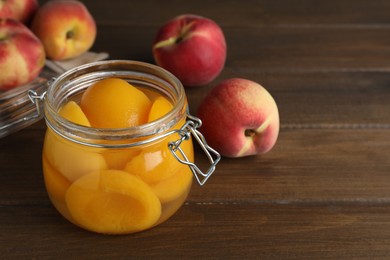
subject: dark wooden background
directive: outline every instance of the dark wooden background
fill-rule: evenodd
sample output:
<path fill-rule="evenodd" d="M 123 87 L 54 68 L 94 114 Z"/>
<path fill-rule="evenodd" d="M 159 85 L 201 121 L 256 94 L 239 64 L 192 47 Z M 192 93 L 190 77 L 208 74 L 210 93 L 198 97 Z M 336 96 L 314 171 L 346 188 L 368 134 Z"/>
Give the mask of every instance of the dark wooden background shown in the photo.
<path fill-rule="evenodd" d="M 280 111 L 281 129 L 278 141 L 273 150 L 266 155 L 235 159 L 223 159 L 212 177 L 204 187 L 194 185 L 187 202 L 170 220 L 151 230 L 137 234 L 121 236 L 103 236 L 83 231 L 64 220 L 51 206 L 45 191 L 41 169 L 41 154 L 45 124 L 41 122 L 0 140 L 0 259 L 54 259 L 67 258 L 74 259 L 189 258 L 206 259 L 254 258 L 269 259 L 388 259 L 390 253 L 390 0 L 327 0 L 217 1 L 89 0 L 84 2 L 97 20 L 98 36 L 93 51 L 108 51 L 113 59 L 127 59 L 153 62 L 151 50 L 153 38 L 160 25 L 177 14 L 192 13 L 210 17 L 222 26 L 228 45 L 227 63 L 222 73 L 214 82 L 204 87 L 186 90 L 193 114 L 204 96 L 217 82 L 230 77 L 242 77 L 259 82 L 274 96 Z M 200 156 L 197 161 L 199 165 L 206 166 L 206 161 Z"/>

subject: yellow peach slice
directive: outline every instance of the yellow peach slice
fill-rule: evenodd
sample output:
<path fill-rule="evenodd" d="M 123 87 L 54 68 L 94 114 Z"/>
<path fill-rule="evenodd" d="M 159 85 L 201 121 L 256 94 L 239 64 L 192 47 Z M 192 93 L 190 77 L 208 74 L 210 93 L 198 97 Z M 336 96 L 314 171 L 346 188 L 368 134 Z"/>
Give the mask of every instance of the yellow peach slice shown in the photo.
<path fill-rule="evenodd" d="M 128 83 L 127 81 L 117 78 L 107 78 L 97 82 L 86 89 L 81 98 L 80 106 L 87 117 L 92 126 L 98 128 L 123 128 L 141 125 L 147 122 L 149 111 L 151 106 L 151 102 L 147 96 L 142 91 Z"/>
<path fill-rule="evenodd" d="M 153 121 L 160 118 L 166 114 L 173 109 L 173 106 L 171 102 L 166 98 L 162 96 L 160 96 L 156 98 L 156 99 L 153 103 L 149 112 L 148 121 L 149 122 Z"/>
<path fill-rule="evenodd" d="M 59 111 L 59 115 L 74 123 L 89 127 L 91 126 L 88 119 L 87 118 L 77 103 L 73 101 L 68 101 Z"/>
<path fill-rule="evenodd" d="M 46 158 L 46 156 L 43 156 L 43 161 L 42 165 L 43 167 L 44 179 L 47 192 L 50 199 L 55 208 L 66 218 L 72 221 L 70 214 L 65 204 L 65 195 L 67 190 L 70 186 L 71 183 L 55 169 L 52 167 Z"/>
<path fill-rule="evenodd" d="M 147 185 L 140 179 L 123 171 L 115 170 L 104 170 L 87 174 L 73 183 L 66 193 L 66 203 L 73 218 L 78 225 L 82 227 L 95 232 L 111 234 L 120 234 L 136 232 L 150 228 L 157 222 L 161 214 L 161 204 L 157 197 Z"/>
<path fill-rule="evenodd" d="M 163 181 L 157 183 L 150 186 L 159 199 L 160 199 L 161 203 L 165 203 L 170 202 L 178 198 L 183 194 L 187 193 L 190 189 L 192 182 L 192 173 L 190 169 L 187 165 L 182 165 L 180 171 L 176 173 L 171 177 Z"/>
<path fill-rule="evenodd" d="M 177 137 L 171 136 L 161 141 L 160 143 L 152 145 L 153 146 L 143 148 L 141 153 L 133 158 L 133 159 L 126 164 L 124 170 L 130 173 L 138 176 L 148 184 L 155 183 L 159 182 L 166 179 L 170 177 L 174 174 L 180 169 L 182 165 L 171 153 L 168 147 L 168 142 L 173 140 Z M 189 141 L 184 141 L 181 146 L 192 161 L 193 159 L 192 143 L 190 139 Z"/>
<path fill-rule="evenodd" d="M 139 149 L 134 149 L 128 148 L 130 149 L 104 149 L 101 153 L 106 161 L 109 168 L 114 169 L 123 169 L 126 163 L 135 155 L 139 153 Z M 81 109 L 77 104 L 77 103 L 73 101 L 69 101 L 60 109 L 59 114 L 65 118 L 75 123 L 86 126 L 91 126 L 87 118 Z"/>
<path fill-rule="evenodd" d="M 171 153 L 168 147 L 168 143 L 175 141 L 181 137 L 176 134 L 172 134 L 155 144 L 142 148 L 142 152 L 126 164 L 124 170 L 130 173 L 138 176 L 148 184 L 157 183 L 170 177 L 178 171 L 182 165 Z M 182 142 L 180 146 L 190 161 L 194 160 L 192 139 L 189 139 Z M 180 126 L 185 123 L 183 119 L 181 122 L 176 125 Z"/>
<path fill-rule="evenodd" d="M 66 140 L 60 137 L 49 129 L 46 134 L 44 153 L 48 161 L 52 164 L 55 169 L 65 176 L 70 181 L 74 181 L 85 173 L 92 171 L 108 168 L 103 157 L 92 149 Z M 75 123 L 86 126 L 90 126 L 90 123 L 81 109 L 75 101 L 69 101 L 59 110 L 59 114 L 66 119 Z"/>
<path fill-rule="evenodd" d="M 45 185 L 48 193 L 50 197 L 59 201 L 64 202 L 65 200 L 65 194 L 71 183 L 71 182 L 55 169 L 53 168 L 46 158 L 44 154 L 42 161 L 44 176 Z"/>
<path fill-rule="evenodd" d="M 107 169 L 107 165 L 105 160 L 98 149 L 89 147 L 69 141 L 59 136 L 50 129 L 48 129 L 46 133 L 43 152 L 47 159 L 53 167 L 71 182 L 92 171 Z"/>
<path fill-rule="evenodd" d="M 112 169 L 123 170 L 127 163 L 134 157 L 139 154 L 140 154 L 141 149 L 131 147 L 133 148 L 113 149 L 106 149 L 102 154 L 106 161 L 109 169 Z"/>

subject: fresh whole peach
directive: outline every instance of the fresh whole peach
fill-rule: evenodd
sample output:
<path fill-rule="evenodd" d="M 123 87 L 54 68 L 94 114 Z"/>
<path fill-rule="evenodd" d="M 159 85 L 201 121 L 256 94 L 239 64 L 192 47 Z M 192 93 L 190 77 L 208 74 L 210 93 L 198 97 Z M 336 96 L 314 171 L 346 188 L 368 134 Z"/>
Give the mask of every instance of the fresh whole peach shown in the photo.
<path fill-rule="evenodd" d="M 42 41 L 48 58 L 55 60 L 63 60 L 76 57 L 89 50 L 92 46 L 95 40 L 97 31 L 96 24 L 94 19 L 84 4 L 80 1 L 68 0 L 56 0 L 47 2 L 39 8 L 32 22 L 31 29 Z"/>
<path fill-rule="evenodd" d="M 4 18 L 0 18 L 0 90 L 8 90 L 27 83 L 36 78 L 41 71 L 45 63 L 45 54 L 43 46 L 39 39 L 22 23 L 12 19 Z"/>
<path fill-rule="evenodd" d="M 220 73 L 224 66 L 226 58 L 226 41 L 222 30 L 217 23 L 207 18 L 195 15 L 188 14 L 176 17 L 166 23 L 159 29 L 154 41 L 153 48 L 153 55 L 157 64 L 171 72 L 186 86 L 198 86 L 207 84 L 216 78 Z"/>
<path fill-rule="evenodd" d="M 258 154 L 263 154 L 269 151 L 275 145 L 279 131 L 279 115 L 276 102 L 267 90 L 256 82 L 250 80 L 238 78 L 231 78 L 222 82 L 212 89 L 202 101 L 199 106 L 197 115 L 202 121 L 201 131 L 204 135 L 208 143 L 225 157 L 240 157 Z"/>
<path fill-rule="evenodd" d="M 6 18 L 10 18 L 21 22 L 24 23 L 28 23 L 31 19 L 35 13 L 39 6 L 38 1 L 36 0 L 1 0 L 0 3 L 0 17 Z"/>

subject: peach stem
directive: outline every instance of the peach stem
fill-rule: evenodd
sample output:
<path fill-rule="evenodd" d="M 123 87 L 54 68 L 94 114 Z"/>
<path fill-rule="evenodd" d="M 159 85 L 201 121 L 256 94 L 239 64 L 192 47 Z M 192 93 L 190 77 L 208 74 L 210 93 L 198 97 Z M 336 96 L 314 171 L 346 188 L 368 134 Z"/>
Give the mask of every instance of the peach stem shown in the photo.
<path fill-rule="evenodd" d="M 154 45 L 154 49 L 160 48 L 171 45 L 178 44 L 185 40 L 189 35 L 190 28 L 191 28 L 194 22 L 193 22 L 183 26 L 180 31 L 179 36 L 175 37 L 171 37 L 165 40 L 159 42 Z"/>

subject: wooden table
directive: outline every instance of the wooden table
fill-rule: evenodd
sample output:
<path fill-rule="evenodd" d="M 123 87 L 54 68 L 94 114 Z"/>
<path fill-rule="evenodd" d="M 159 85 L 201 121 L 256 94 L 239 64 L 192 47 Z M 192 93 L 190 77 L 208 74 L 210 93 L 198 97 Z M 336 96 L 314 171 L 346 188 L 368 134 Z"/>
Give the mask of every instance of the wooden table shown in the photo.
<path fill-rule="evenodd" d="M 151 44 L 159 25 L 181 13 L 193 13 L 211 18 L 221 25 L 225 33 L 228 46 L 228 55 L 225 69 L 213 83 L 200 88 L 186 89 L 191 112 L 195 113 L 202 98 L 218 82 L 229 77 L 243 77 L 259 82 L 274 96 L 280 111 L 281 129 L 278 141 L 273 150 L 266 155 L 235 159 L 223 158 L 214 174 L 204 187 L 194 185 L 187 202 L 170 220 L 151 230 L 131 235 L 117 236 L 99 235 L 81 230 L 66 221 L 53 208 L 46 194 L 42 176 L 41 155 L 45 124 L 40 122 L 0 140 L 0 259 L 97 259 L 168 258 L 191 259 L 255 259 L 305 259 L 362 259 L 387 258 L 390 254 L 390 1 L 354 0 L 315 1 L 306 0 L 188 1 L 134 1 L 121 0 L 105 1 L 89 0 L 84 2 L 97 20 L 98 36 L 93 51 L 108 51 L 112 59 L 125 59 L 152 62 Z M 199 165 L 206 166 L 206 161 L 201 156 L 197 161 Z"/>

